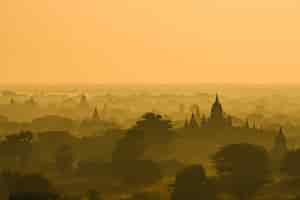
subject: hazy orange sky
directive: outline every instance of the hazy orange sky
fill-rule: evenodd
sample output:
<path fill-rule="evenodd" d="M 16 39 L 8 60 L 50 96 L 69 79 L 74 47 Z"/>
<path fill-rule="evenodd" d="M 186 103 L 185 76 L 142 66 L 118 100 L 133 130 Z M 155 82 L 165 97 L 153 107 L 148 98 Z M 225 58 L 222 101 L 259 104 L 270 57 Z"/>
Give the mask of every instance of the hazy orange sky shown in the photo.
<path fill-rule="evenodd" d="M 0 0 L 0 54 L 0 83 L 129 83 L 133 82 L 144 83 L 186 83 L 209 82 L 246 82 L 251 83 L 300 82 L 300 0 L 163 0 L 12 0 Z"/>

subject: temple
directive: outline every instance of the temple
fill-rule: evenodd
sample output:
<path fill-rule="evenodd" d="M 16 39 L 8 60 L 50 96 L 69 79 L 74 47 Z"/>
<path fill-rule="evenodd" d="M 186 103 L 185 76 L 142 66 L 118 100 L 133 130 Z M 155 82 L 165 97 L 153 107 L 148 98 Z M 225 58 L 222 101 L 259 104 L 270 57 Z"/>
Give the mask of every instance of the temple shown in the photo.
<path fill-rule="evenodd" d="M 99 121 L 100 119 L 99 113 L 97 107 L 95 107 L 92 117 L 92 120 L 95 121 Z"/>
<path fill-rule="evenodd" d="M 216 129 L 223 128 L 227 128 L 232 127 L 232 119 L 230 116 L 226 116 L 226 115 L 223 110 L 222 106 L 219 99 L 218 95 L 216 95 L 215 101 L 212 106 L 210 115 L 207 119 L 203 114 L 203 116 L 200 123 L 202 128 L 218 128 Z M 197 128 L 198 127 L 194 113 L 192 113 L 192 116 L 188 125 L 188 127 L 186 123 L 185 127 L 193 128 Z"/>
<path fill-rule="evenodd" d="M 219 128 L 232 127 L 232 120 L 230 116 L 226 116 L 224 112 L 218 96 L 217 94 L 215 100 L 215 101 L 212 106 L 210 115 L 208 119 L 207 118 L 206 126 L 208 127 L 215 128 Z"/>
<path fill-rule="evenodd" d="M 287 153 L 288 152 L 287 141 L 286 137 L 283 132 L 283 130 L 280 126 L 280 129 L 278 133 L 275 137 L 273 146 L 271 154 L 274 161 L 275 160 L 279 161 L 283 160 L 283 159 Z"/>

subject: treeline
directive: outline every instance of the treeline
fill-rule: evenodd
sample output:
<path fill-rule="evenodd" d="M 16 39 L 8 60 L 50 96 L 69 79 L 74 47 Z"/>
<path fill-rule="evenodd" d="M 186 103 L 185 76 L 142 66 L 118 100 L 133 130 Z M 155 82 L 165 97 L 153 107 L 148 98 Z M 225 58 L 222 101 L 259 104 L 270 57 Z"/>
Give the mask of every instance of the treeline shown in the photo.
<path fill-rule="evenodd" d="M 179 131 L 173 128 L 171 121 L 155 113 L 146 113 L 130 128 L 126 130 L 109 130 L 105 135 L 79 138 L 65 132 L 52 132 L 36 133 L 25 131 L 4 137 L 0 143 L 0 165 L 2 172 L 0 178 L 1 187 L 0 199 L 21 200 L 19 199 L 79 200 L 83 199 L 94 200 L 104 199 L 153 200 L 160 199 L 164 200 L 235 199 L 253 199 L 257 197 L 268 199 L 280 199 L 295 198 L 299 195 L 297 189 L 297 182 L 300 177 L 299 169 L 300 165 L 300 150 L 284 151 L 278 150 L 279 155 L 274 157 L 266 146 L 252 142 L 251 137 L 259 140 L 262 133 L 248 127 L 235 129 L 206 131 L 200 128 L 194 129 L 184 128 Z M 209 160 L 205 162 L 195 162 L 190 157 L 204 154 L 208 154 Z M 225 137 L 229 137 L 228 141 L 221 146 L 211 142 Z M 185 161 L 176 159 L 176 155 L 184 152 Z M 186 151 L 192 140 L 197 145 Z M 276 145 L 282 146 L 281 141 L 285 142 L 284 138 L 279 139 Z M 211 153 L 206 149 L 206 145 L 215 150 Z M 284 137 L 281 129 L 279 137 Z M 229 144 L 230 138 L 235 144 Z M 252 144 L 244 141 L 248 139 Z M 273 142 L 273 137 L 268 136 Z M 265 134 L 261 138 L 266 138 Z"/>
<path fill-rule="evenodd" d="M 208 176 L 204 168 L 201 164 L 197 164 L 185 167 L 177 172 L 174 183 L 169 184 L 171 200 L 182 200 L 189 199 L 193 200 L 204 199 L 210 200 L 227 199 L 228 195 L 234 199 L 255 199 L 256 195 L 271 195 L 268 199 L 276 197 L 279 199 L 285 199 L 292 194 L 296 200 L 298 192 L 290 193 L 299 187 L 298 183 L 300 176 L 299 170 L 300 164 L 300 150 L 290 151 L 280 163 L 281 166 L 280 171 L 274 171 L 273 165 L 267 151 L 261 146 L 243 143 L 240 144 L 234 144 L 225 146 L 217 151 L 212 157 L 212 162 L 217 173 L 215 176 Z M 10 200 L 29 199 L 34 199 L 38 200 L 47 199 L 51 200 L 66 199 L 73 199 L 76 197 L 68 197 L 67 195 L 61 194 L 52 185 L 47 178 L 36 174 L 22 174 L 5 171 L 1 174 L 2 193 L 5 189 Z M 114 172 L 123 178 L 124 187 L 134 186 L 134 188 L 147 186 L 158 183 L 162 178 L 159 168 L 152 161 L 132 160 L 127 163 L 113 163 L 113 166 L 117 167 Z M 155 193 L 139 192 L 126 199 L 160 199 L 160 195 Z M 94 190 L 89 190 L 77 198 L 78 199 L 85 197 L 90 200 L 104 199 L 98 191 Z M 290 191 L 281 194 L 277 197 L 279 191 L 268 190 L 268 188 L 278 189 L 278 186 L 287 187 Z M 61 157 L 62 161 L 66 163 L 71 162 L 66 149 L 62 149 L 63 153 L 67 157 Z M 67 168 L 63 167 L 61 172 L 64 176 L 68 173 Z M 270 192 L 266 194 L 263 192 Z"/>
<path fill-rule="evenodd" d="M 25 122 L 9 121 L 9 119 L 3 116 L 0 116 L 0 135 L 5 135 L 9 134 L 23 130 L 29 130 L 35 132 L 59 131 L 66 131 L 71 132 L 78 135 L 84 135 L 86 136 L 103 134 L 106 130 L 111 129 L 115 129 L 120 128 L 118 124 L 114 122 L 109 120 L 105 120 L 98 118 L 94 118 L 95 116 L 90 117 L 83 120 L 75 120 L 70 118 L 64 117 L 57 115 L 47 115 L 40 117 L 36 118 L 29 122 Z M 96 112 L 97 110 L 93 111 Z"/>

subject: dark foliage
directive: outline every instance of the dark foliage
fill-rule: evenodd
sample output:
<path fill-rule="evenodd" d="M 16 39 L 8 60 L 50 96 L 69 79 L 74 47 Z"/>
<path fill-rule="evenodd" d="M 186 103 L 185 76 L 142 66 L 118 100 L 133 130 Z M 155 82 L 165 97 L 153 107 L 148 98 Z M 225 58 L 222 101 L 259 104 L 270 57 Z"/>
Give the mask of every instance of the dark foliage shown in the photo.
<path fill-rule="evenodd" d="M 218 151 L 213 157 L 213 161 L 217 171 L 222 187 L 224 187 L 226 191 L 232 193 L 240 199 L 248 199 L 252 198 L 261 187 L 270 181 L 271 174 L 270 167 L 270 163 L 267 151 L 263 147 L 244 143 L 242 144 L 234 144 L 225 146 Z"/>
<path fill-rule="evenodd" d="M 288 152 L 283 161 L 282 162 L 281 171 L 283 174 L 288 176 L 300 178 L 300 149 L 299 149 L 292 151 Z"/>
<path fill-rule="evenodd" d="M 5 140 L 0 144 L 0 151 L 3 156 L 7 156 L 11 158 L 11 159 L 15 161 L 15 167 L 19 166 L 23 169 L 27 166 L 30 156 L 32 152 L 32 143 L 33 135 L 31 132 L 27 131 L 23 131 L 19 133 L 6 136 Z"/>
<path fill-rule="evenodd" d="M 171 131 L 172 127 L 171 121 L 163 118 L 161 115 L 154 113 L 149 112 L 151 113 L 146 113 L 142 116 L 140 120 L 137 121 L 135 126 L 134 127 L 134 128 L 143 132 L 144 133 L 145 141 L 148 145 L 155 144 L 165 144 L 170 140 L 173 135 L 173 132 Z"/>
<path fill-rule="evenodd" d="M 56 164 L 57 168 L 61 174 L 68 174 L 72 172 L 73 166 L 74 158 L 73 154 L 72 149 L 71 147 L 67 145 L 62 145 L 58 150 L 56 156 Z"/>
<path fill-rule="evenodd" d="M 134 128 L 128 130 L 127 134 L 121 139 L 118 142 L 112 156 L 113 162 L 116 162 L 130 160 L 134 160 L 141 159 L 143 155 L 145 150 L 145 146 L 144 133 L 141 131 Z"/>
<path fill-rule="evenodd" d="M 115 174 L 119 176 L 120 180 L 121 179 L 123 184 L 131 186 L 144 186 L 154 184 L 158 182 L 161 178 L 161 172 L 159 167 L 157 164 L 150 160 L 134 160 L 130 161 L 114 163 L 114 168 Z"/>
<path fill-rule="evenodd" d="M 6 190 L 9 195 L 9 199 L 12 200 L 21 200 L 25 199 L 32 200 L 30 199 L 38 200 L 42 199 L 49 200 L 47 199 L 52 200 L 57 199 L 58 196 L 55 191 L 54 188 L 48 179 L 38 174 L 32 174 L 24 175 L 7 171 L 1 174 L 1 179 Z"/>
<path fill-rule="evenodd" d="M 175 183 L 172 187 L 172 191 L 171 198 L 173 200 L 183 200 L 187 199 L 192 200 L 201 200 L 199 199 L 208 200 L 212 200 L 216 199 L 216 191 L 213 185 L 206 176 L 204 168 L 200 165 L 193 165 L 184 169 L 177 174 Z"/>

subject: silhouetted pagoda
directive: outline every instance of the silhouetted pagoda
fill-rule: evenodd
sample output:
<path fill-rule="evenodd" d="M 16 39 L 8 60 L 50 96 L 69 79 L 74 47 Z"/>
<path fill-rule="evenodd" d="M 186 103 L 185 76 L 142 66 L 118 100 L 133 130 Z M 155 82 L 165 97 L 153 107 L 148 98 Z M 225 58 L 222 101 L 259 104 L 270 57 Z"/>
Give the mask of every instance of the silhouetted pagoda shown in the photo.
<path fill-rule="evenodd" d="M 99 121 L 100 120 L 99 111 L 98 113 L 98 109 L 96 106 L 95 108 L 92 116 L 92 120 L 95 121 Z"/>
<path fill-rule="evenodd" d="M 192 114 L 189 125 L 190 128 L 199 128 L 199 125 L 198 124 L 194 113 L 192 113 Z"/>
<path fill-rule="evenodd" d="M 282 127 L 280 127 L 280 129 L 277 135 L 275 136 L 274 143 L 272 150 L 272 156 L 274 160 L 276 160 L 281 161 L 285 156 L 288 151 L 287 142 L 286 136 L 284 135 Z"/>
<path fill-rule="evenodd" d="M 13 105 L 15 105 L 16 102 L 15 102 L 14 98 L 11 98 L 10 100 L 10 104 Z"/>
<path fill-rule="evenodd" d="M 206 127 L 215 128 L 221 128 L 232 127 L 232 120 L 230 116 L 226 116 L 224 112 L 218 96 L 217 94 L 215 100 L 215 101 L 212 106 L 211 111 L 209 118 L 208 118 L 206 123 Z"/>
<path fill-rule="evenodd" d="M 27 100 L 25 101 L 25 105 L 36 106 L 37 106 L 37 102 L 35 100 L 33 96 L 31 97 Z"/>
<path fill-rule="evenodd" d="M 201 125 L 201 128 L 213 128 L 217 129 L 222 128 L 228 128 L 232 127 L 232 117 L 230 116 L 226 116 L 226 115 L 223 111 L 223 109 L 218 96 L 217 94 L 216 97 L 215 101 L 212 106 L 210 115 L 207 119 L 204 114 L 202 117 L 196 117 L 196 116 L 193 112 L 189 122 L 186 119 L 184 126 L 186 128 L 191 128 L 196 129 L 194 128 L 199 128 L 199 124 Z M 199 118 L 199 122 L 198 124 L 197 120 Z M 200 112 L 198 115 L 200 116 Z"/>
<path fill-rule="evenodd" d="M 89 108 L 89 105 L 86 95 L 83 94 L 82 96 L 81 94 L 79 106 L 81 108 Z"/>

